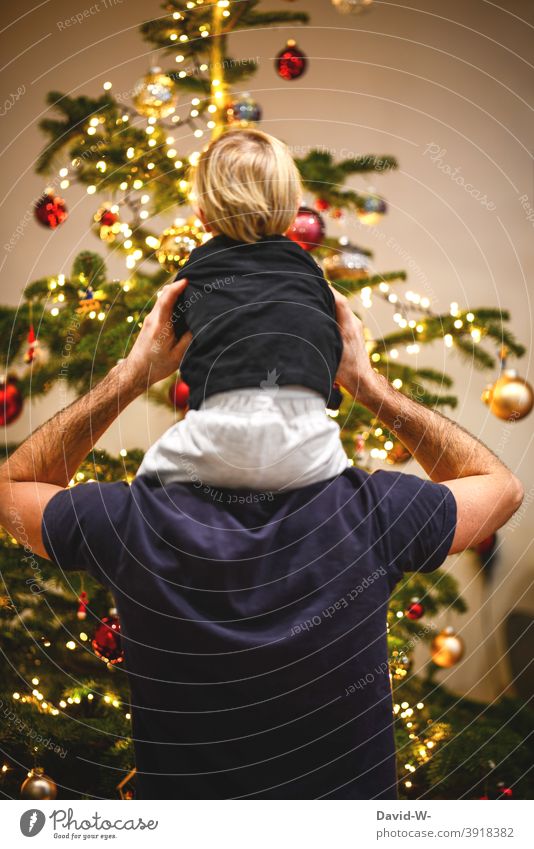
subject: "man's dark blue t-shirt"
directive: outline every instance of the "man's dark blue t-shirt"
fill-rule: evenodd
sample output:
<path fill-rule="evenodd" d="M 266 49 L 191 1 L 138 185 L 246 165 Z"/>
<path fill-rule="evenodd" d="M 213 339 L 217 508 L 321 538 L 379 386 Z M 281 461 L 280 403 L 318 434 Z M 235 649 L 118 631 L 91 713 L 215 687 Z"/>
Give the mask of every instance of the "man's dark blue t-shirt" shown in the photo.
<path fill-rule="evenodd" d="M 334 479 L 282 494 L 250 493 L 174 484 L 163 488 L 138 476 L 130 487 L 125 483 L 81 485 L 57 494 L 49 503 L 43 519 L 43 536 L 49 556 L 64 569 L 85 569 L 112 590 L 119 613 L 130 686 L 139 793 L 140 798 L 314 798 L 385 799 L 397 796 L 390 684 L 387 672 L 386 613 L 390 592 L 405 571 L 437 569 L 449 552 L 455 527 L 456 505 L 449 488 L 400 473 L 348 470 Z M 366 677 L 372 682 L 363 687 L 350 686 Z"/>

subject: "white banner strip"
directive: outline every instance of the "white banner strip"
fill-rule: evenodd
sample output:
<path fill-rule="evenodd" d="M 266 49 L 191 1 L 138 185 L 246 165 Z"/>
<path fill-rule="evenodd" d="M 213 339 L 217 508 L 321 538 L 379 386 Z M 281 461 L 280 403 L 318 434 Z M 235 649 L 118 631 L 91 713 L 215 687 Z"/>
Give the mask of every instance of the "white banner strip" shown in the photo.
<path fill-rule="evenodd" d="M 2 824 L 2 845 L 10 849 L 21 846 L 56 847 L 70 843 L 100 845 L 104 842 L 113 846 L 203 849 L 345 849 L 368 849 L 371 845 L 401 849 L 444 849 L 461 846 L 530 849 L 534 846 L 532 823 L 533 802 L 511 800 L 489 801 L 374 802 L 360 801 L 250 801 L 71 801 L 37 802 L 34 807 L 23 801 L 5 801 L 0 804 L 0 816 Z"/>

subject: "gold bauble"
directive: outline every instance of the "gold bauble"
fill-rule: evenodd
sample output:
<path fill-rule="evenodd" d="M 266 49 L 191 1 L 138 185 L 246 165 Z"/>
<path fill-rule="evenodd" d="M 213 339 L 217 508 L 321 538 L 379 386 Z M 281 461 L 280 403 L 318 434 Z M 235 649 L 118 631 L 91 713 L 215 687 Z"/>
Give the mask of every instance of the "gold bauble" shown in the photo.
<path fill-rule="evenodd" d="M 133 103 L 138 113 L 144 116 L 158 119 L 167 117 L 175 111 L 178 100 L 175 83 L 171 77 L 163 73 L 159 67 L 155 67 L 136 83 L 133 94 Z"/>
<path fill-rule="evenodd" d="M 500 376 L 494 384 L 487 387 L 482 396 L 483 402 L 487 404 L 491 412 L 498 418 L 509 421 L 515 421 L 523 418 L 530 413 L 534 405 L 534 392 L 531 386 L 523 379 L 518 377 L 515 369 L 506 369 Z"/>
<path fill-rule="evenodd" d="M 331 0 L 332 4 L 340 14 L 360 14 L 368 10 L 374 0 Z"/>
<path fill-rule="evenodd" d="M 459 662 L 463 657 L 465 650 L 465 646 L 463 640 L 458 636 L 453 628 L 449 626 L 437 635 L 433 640 L 431 646 L 431 653 L 432 661 L 438 666 L 444 668 L 450 668 Z"/>
<path fill-rule="evenodd" d="M 177 222 L 163 232 L 159 240 L 159 246 L 155 252 L 156 257 L 161 265 L 169 272 L 177 272 L 187 261 L 192 250 L 206 240 L 207 236 L 198 219 L 189 219 L 188 221 Z"/>
<path fill-rule="evenodd" d="M 355 246 L 347 245 L 341 250 L 326 257 L 323 261 L 323 267 L 326 277 L 333 281 L 345 279 L 348 280 L 359 280 L 368 278 L 369 274 L 369 260 L 368 256 Z"/>
<path fill-rule="evenodd" d="M 21 798 L 25 799 L 40 800 L 51 800 L 56 798 L 57 794 L 57 786 L 53 779 L 45 775 L 43 768 L 34 768 L 21 785 Z"/>

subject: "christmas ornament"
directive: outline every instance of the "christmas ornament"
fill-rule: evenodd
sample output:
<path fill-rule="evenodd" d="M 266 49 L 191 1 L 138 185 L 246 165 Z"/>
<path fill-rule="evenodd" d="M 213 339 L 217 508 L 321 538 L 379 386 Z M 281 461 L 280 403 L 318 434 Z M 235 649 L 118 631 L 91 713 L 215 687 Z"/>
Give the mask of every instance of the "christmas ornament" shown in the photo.
<path fill-rule="evenodd" d="M 411 666 L 411 661 L 408 655 L 404 651 L 393 650 L 390 662 L 390 670 L 392 677 L 396 680 L 401 680 L 407 676 Z"/>
<path fill-rule="evenodd" d="M 425 610 L 419 599 L 415 598 L 411 600 L 411 601 L 408 607 L 405 611 L 405 616 L 409 619 L 413 621 L 419 620 L 424 614 Z"/>
<path fill-rule="evenodd" d="M 493 552 L 496 544 L 497 538 L 497 534 L 493 533 L 473 546 L 473 550 L 481 557 L 486 557 Z"/>
<path fill-rule="evenodd" d="M 47 190 L 35 204 L 34 211 L 35 216 L 38 222 L 49 229 L 55 229 L 67 218 L 68 214 L 67 208 L 65 202 L 61 197 L 54 195 L 51 190 Z"/>
<path fill-rule="evenodd" d="M 347 246 L 343 249 L 324 258 L 323 267 L 326 276 L 331 280 L 360 280 L 369 277 L 369 259 L 365 253 L 355 246 Z"/>
<path fill-rule="evenodd" d="M 363 12 L 367 11 L 372 4 L 374 0 L 331 0 L 332 4 L 340 14 L 360 14 Z"/>
<path fill-rule="evenodd" d="M 33 768 L 21 786 L 21 798 L 26 799 L 39 801 L 56 799 L 57 793 L 57 786 L 53 779 L 46 775 L 42 768 Z"/>
<path fill-rule="evenodd" d="M 100 207 L 94 215 L 93 220 L 97 226 L 99 237 L 105 242 L 112 243 L 121 230 L 121 223 L 119 218 L 118 209 L 116 205 L 111 206 L 106 204 Z"/>
<path fill-rule="evenodd" d="M 342 209 L 338 208 L 333 208 L 330 213 L 330 217 L 334 220 L 340 220 L 342 219 L 344 214 Z"/>
<path fill-rule="evenodd" d="M 33 324 L 31 322 L 29 329 L 27 338 L 28 346 L 27 350 L 24 356 L 24 361 L 29 364 L 33 362 L 35 358 L 38 345 L 38 341 L 36 337 Z"/>
<path fill-rule="evenodd" d="M 463 640 L 458 636 L 453 628 L 449 626 L 440 633 L 432 640 L 431 649 L 431 656 L 434 663 L 438 666 L 444 668 L 449 668 L 453 666 L 461 660 L 465 651 L 465 646 Z"/>
<path fill-rule="evenodd" d="M 260 121 L 262 116 L 262 111 L 260 106 L 248 92 L 244 92 L 228 105 L 226 112 L 227 124 L 237 125 L 245 127 Z"/>
<path fill-rule="evenodd" d="M 127 774 L 119 783 L 116 788 L 119 792 L 119 795 L 121 799 L 129 800 L 134 798 L 134 789 L 132 786 L 128 787 L 127 785 L 132 781 L 136 774 L 136 767 L 133 767 Z"/>
<path fill-rule="evenodd" d="M 374 193 L 370 193 L 365 196 L 357 209 L 357 214 L 360 221 L 365 224 L 371 226 L 378 223 L 387 211 L 387 202 L 380 196 Z"/>
<path fill-rule="evenodd" d="M 122 647 L 120 633 L 120 623 L 116 613 L 115 609 L 111 609 L 109 617 L 103 617 L 100 623 L 95 630 L 91 645 L 96 655 L 105 662 L 113 665 L 122 663 L 124 659 L 124 654 Z"/>
<path fill-rule="evenodd" d="M 23 408 L 23 398 L 19 388 L 18 380 L 14 377 L 8 376 L 4 378 L 0 378 L 0 426 L 8 425 L 17 420 L 21 413 Z"/>
<path fill-rule="evenodd" d="M 314 207 L 317 211 L 321 212 L 326 211 L 330 209 L 330 202 L 325 199 L 321 198 L 317 198 L 314 202 Z"/>
<path fill-rule="evenodd" d="M 93 291 L 91 287 L 87 287 L 80 297 L 78 308 L 76 310 L 77 313 L 84 315 L 91 312 L 95 312 L 99 310 L 101 306 L 100 301 L 94 297 Z"/>
<path fill-rule="evenodd" d="M 387 462 L 392 465 L 399 464 L 406 462 L 411 458 L 411 454 L 405 447 L 402 443 L 396 442 L 393 447 L 388 453 L 387 458 Z"/>
<path fill-rule="evenodd" d="M 77 612 L 77 618 L 80 620 L 85 620 L 87 616 L 87 612 L 88 598 L 87 592 L 81 591 L 79 598 L 79 604 Z"/>
<path fill-rule="evenodd" d="M 301 206 L 298 211 L 295 220 L 286 233 L 287 237 L 296 242 L 305 250 L 312 250 L 320 244 L 323 238 L 325 231 L 325 225 L 323 220 L 319 213 L 306 206 Z"/>
<path fill-rule="evenodd" d="M 363 434 L 358 434 L 355 439 L 354 461 L 358 464 L 364 463 L 367 458 L 367 453 L 365 447 L 365 439 Z"/>
<path fill-rule="evenodd" d="M 169 393 L 169 398 L 172 405 L 176 408 L 184 411 L 188 406 L 190 393 L 189 385 L 179 378 L 171 387 Z"/>
<path fill-rule="evenodd" d="M 513 797 L 513 789 L 508 786 L 506 786 L 505 782 L 498 782 L 497 787 L 498 793 L 504 798 L 508 799 Z"/>
<path fill-rule="evenodd" d="M 484 578 L 488 580 L 492 578 L 496 564 L 497 543 L 498 539 L 497 534 L 493 533 L 487 537 L 471 547 L 476 553 L 480 559 L 481 573 Z"/>
<path fill-rule="evenodd" d="M 169 272 L 177 272 L 179 268 L 185 264 L 192 250 L 210 237 L 204 231 L 199 221 L 194 218 L 187 221 L 177 220 L 174 225 L 164 230 L 159 240 L 159 247 L 155 250 L 155 255 L 161 265 Z"/>
<path fill-rule="evenodd" d="M 534 393 L 530 384 L 517 376 L 517 372 L 513 369 L 505 369 L 493 385 L 488 385 L 482 396 L 482 401 L 487 404 L 492 414 L 501 419 L 509 421 L 515 421 L 526 417 L 531 411 L 534 405 Z"/>
<path fill-rule="evenodd" d="M 133 95 L 133 101 L 136 111 L 143 116 L 159 119 L 167 117 L 174 112 L 178 101 L 178 97 L 175 84 L 171 77 L 163 73 L 160 67 L 154 67 L 142 78 L 135 84 Z"/>
<path fill-rule="evenodd" d="M 291 38 L 287 43 L 285 48 L 278 53 L 275 60 L 275 68 L 279 76 L 283 79 L 289 81 L 296 79 L 303 75 L 307 68 L 308 61 L 304 53 L 296 46 L 296 42 Z"/>

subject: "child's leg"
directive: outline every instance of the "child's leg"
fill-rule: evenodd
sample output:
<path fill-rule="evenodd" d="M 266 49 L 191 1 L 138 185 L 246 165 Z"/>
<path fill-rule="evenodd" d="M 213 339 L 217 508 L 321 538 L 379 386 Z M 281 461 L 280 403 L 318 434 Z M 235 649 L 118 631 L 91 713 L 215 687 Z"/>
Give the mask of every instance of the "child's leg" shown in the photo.
<path fill-rule="evenodd" d="M 203 485 L 276 491 L 301 487 L 339 475 L 348 465 L 339 437 L 339 427 L 325 415 L 324 401 L 317 394 L 301 388 L 282 387 L 275 393 L 253 389 L 224 393 L 209 399 L 200 410 L 189 412 L 183 420 L 169 429 L 147 452 L 138 473 L 157 479 L 163 484 L 174 482 L 189 482 L 199 486 Z"/>

